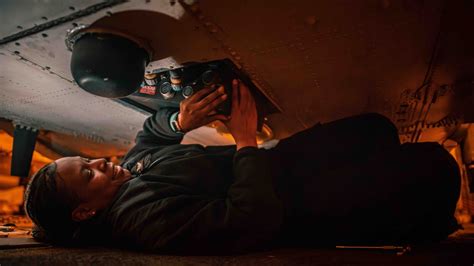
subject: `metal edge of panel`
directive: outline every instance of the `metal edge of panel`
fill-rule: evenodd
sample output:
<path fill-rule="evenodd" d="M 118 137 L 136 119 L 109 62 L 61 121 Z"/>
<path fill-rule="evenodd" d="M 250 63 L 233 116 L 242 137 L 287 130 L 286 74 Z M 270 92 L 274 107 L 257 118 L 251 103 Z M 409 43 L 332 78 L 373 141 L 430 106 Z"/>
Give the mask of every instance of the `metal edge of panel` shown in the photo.
<path fill-rule="evenodd" d="M 131 99 L 125 98 L 118 98 L 116 99 L 112 99 L 113 101 L 118 103 L 128 108 L 130 108 L 139 112 L 140 113 L 148 116 L 149 115 L 156 113 L 157 112 L 153 109 L 149 107 L 135 101 Z"/>
<path fill-rule="evenodd" d="M 19 39 L 42 31 L 72 20 L 92 14 L 97 12 L 100 10 L 114 6 L 120 4 L 127 2 L 127 0 L 110 0 L 103 2 L 90 6 L 86 8 L 73 13 L 50 21 L 34 27 L 27 29 L 4 38 L 0 39 L 0 45 L 8 43 Z"/>

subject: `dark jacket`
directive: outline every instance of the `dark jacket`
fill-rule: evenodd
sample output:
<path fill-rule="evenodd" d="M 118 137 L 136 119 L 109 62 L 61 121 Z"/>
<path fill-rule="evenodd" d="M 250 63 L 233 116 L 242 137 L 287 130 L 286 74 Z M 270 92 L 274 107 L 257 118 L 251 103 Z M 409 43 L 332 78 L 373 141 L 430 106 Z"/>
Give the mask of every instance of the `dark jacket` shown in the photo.
<path fill-rule="evenodd" d="M 144 124 L 143 130 L 137 135 L 135 147 L 131 149 L 124 159 L 123 166 L 131 170 L 135 177 L 123 185 L 111 207 L 103 214 L 102 222 L 109 227 L 112 239 L 132 247 L 156 251 L 185 252 L 230 252 L 254 249 L 273 239 L 279 232 L 283 216 L 282 204 L 275 193 L 273 182 L 273 166 L 265 151 L 250 147 L 235 151 L 235 146 L 205 147 L 198 145 L 181 145 L 182 135 L 174 133 L 168 125 L 169 117 L 174 110 L 162 109 L 155 115 L 148 118 Z M 137 171 L 137 162 L 144 167 Z"/>

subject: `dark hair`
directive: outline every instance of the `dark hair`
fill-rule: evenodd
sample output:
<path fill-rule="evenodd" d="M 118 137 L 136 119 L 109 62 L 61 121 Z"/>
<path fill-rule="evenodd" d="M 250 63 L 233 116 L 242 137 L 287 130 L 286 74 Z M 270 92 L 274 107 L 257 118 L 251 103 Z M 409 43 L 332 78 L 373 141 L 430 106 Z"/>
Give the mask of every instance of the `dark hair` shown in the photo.
<path fill-rule="evenodd" d="M 29 183 L 25 192 L 25 211 L 36 226 L 33 230 L 33 237 L 37 240 L 59 244 L 67 244 L 71 241 L 78 226 L 78 223 L 72 220 L 71 215 L 72 211 L 78 204 L 73 195 L 62 193 L 58 190 L 57 177 L 59 176 L 56 172 L 57 166 L 55 162 L 43 166 L 37 173 L 35 173 Z"/>

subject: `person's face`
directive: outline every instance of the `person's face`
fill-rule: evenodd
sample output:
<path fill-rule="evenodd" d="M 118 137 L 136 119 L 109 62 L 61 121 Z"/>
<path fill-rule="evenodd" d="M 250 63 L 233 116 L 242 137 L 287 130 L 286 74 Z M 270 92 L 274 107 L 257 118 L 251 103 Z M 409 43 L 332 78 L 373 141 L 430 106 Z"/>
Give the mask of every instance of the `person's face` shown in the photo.
<path fill-rule="evenodd" d="M 91 160 L 80 157 L 67 157 L 56 160 L 57 168 L 57 173 L 56 178 L 60 192 L 74 195 L 79 201 L 79 205 L 72 211 L 72 219 L 76 221 L 80 221 L 88 219 L 95 215 L 96 211 L 104 209 L 109 205 L 120 187 L 123 183 L 130 179 L 131 175 L 129 171 L 104 159 L 99 159 Z"/>

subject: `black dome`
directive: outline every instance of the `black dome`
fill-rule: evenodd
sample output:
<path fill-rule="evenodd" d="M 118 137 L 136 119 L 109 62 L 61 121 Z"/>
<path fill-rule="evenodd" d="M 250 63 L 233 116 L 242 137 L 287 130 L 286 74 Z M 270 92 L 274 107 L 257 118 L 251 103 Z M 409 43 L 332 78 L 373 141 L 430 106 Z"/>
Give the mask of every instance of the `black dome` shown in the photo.
<path fill-rule="evenodd" d="M 106 33 L 87 33 L 75 42 L 72 53 L 71 64 L 71 71 L 74 79 L 81 88 L 95 95 L 111 98 L 122 97 L 129 95 L 138 89 L 143 79 L 145 68 L 149 60 L 149 56 L 145 49 L 141 48 L 138 44 L 124 37 Z"/>

